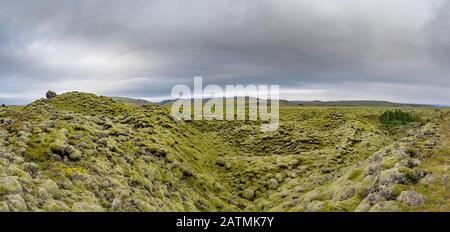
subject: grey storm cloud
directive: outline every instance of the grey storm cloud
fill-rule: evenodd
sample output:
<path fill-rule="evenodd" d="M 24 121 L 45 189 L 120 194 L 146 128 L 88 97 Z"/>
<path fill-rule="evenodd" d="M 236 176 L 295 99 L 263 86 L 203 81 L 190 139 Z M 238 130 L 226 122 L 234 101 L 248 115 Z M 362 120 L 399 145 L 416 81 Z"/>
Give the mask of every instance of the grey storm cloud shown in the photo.
<path fill-rule="evenodd" d="M 42 0 L 36 1 L 14 0 L 0 0 L 0 102 L 15 103 L 25 103 L 40 97 L 49 89 L 61 92 L 74 90 L 92 92 L 104 95 L 115 95 L 154 99 L 169 97 L 171 89 L 176 84 L 193 84 L 193 76 L 203 76 L 206 84 L 280 84 L 282 98 L 311 100 L 316 99 L 331 100 L 364 99 L 423 103 L 450 104 L 450 1 L 440 0 L 291 0 L 244 0 L 190 1 L 174 0 L 96 1 Z"/>

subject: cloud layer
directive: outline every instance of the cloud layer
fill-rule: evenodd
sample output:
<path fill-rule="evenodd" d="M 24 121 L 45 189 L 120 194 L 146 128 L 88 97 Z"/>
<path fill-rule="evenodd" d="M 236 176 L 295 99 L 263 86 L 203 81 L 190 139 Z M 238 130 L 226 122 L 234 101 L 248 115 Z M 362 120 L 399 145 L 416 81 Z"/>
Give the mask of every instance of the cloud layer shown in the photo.
<path fill-rule="evenodd" d="M 126 1 L 74 1 L 66 0 L 14 1 L 2 1 L 0 12 L 0 102 L 15 103 L 25 103 L 42 96 L 49 88 L 61 92 L 73 90 L 93 92 L 99 94 L 158 99 L 167 97 L 175 84 L 193 84 L 193 76 L 203 76 L 208 84 L 279 84 L 284 98 L 307 100 L 374 99 L 404 102 L 450 104 L 450 1 L 440 0 L 320 0 L 316 1 L 252 0 L 184 1 L 180 0 Z"/>

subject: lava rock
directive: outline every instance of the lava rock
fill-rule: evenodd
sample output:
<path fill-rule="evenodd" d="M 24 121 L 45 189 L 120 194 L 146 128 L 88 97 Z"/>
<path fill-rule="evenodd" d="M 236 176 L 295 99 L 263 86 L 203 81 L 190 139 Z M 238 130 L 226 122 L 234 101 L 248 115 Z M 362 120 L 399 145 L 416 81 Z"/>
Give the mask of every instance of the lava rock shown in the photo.
<path fill-rule="evenodd" d="M 8 176 L 0 179 L 0 194 L 19 194 L 23 192 L 22 186 L 21 185 L 17 177 L 9 176 Z"/>
<path fill-rule="evenodd" d="M 51 99 L 57 96 L 56 92 L 49 90 L 46 94 L 47 99 Z"/>
<path fill-rule="evenodd" d="M 278 184 L 279 184 L 277 180 L 273 178 L 271 179 L 270 179 L 268 184 L 269 188 L 270 189 L 272 189 L 273 190 L 278 188 Z"/>
<path fill-rule="evenodd" d="M 252 189 L 245 189 L 242 193 L 242 197 L 248 200 L 252 200 L 253 199 L 255 195 L 255 191 Z"/>
<path fill-rule="evenodd" d="M 409 205 L 410 206 L 416 206 L 421 205 L 425 203 L 425 198 L 420 194 L 414 191 L 408 190 L 400 193 L 401 194 L 397 197 L 397 201 L 400 201 L 405 203 Z"/>

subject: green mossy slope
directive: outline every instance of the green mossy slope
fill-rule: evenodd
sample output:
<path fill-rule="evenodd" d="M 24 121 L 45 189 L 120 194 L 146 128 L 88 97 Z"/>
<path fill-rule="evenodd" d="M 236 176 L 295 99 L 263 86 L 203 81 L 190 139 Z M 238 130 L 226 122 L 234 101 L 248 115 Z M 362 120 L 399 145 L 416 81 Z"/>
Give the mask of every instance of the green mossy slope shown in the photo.
<path fill-rule="evenodd" d="M 74 92 L 61 95 L 49 100 L 39 100 L 19 110 L 2 108 L 0 114 L 1 122 L 0 137 L 2 142 L 0 148 L 0 196 L 2 200 L 2 210 L 66 211 L 195 211 L 238 210 L 239 201 L 227 191 L 217 191 L 227 185 L 218 186 L 219 181 L 215 176 L 214 161 L 216 156 L 226 150 L 222 144 L 217 146 L 195 129 L 182 122 L 177 122 L 172 119 L 166 109 L 153 105 L 134 107 L 122 104 L 106 97 L 98 97 L 94 95 Z M 17 206 L 17 202 L 24 203 Z M 9 200 L 12 196 L 15 200 Z"/>

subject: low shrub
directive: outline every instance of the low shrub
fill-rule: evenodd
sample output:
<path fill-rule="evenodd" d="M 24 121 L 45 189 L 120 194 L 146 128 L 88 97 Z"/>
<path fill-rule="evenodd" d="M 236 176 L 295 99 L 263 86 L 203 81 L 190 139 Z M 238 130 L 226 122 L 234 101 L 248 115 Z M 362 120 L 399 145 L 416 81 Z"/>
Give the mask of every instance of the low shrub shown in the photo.
<path fill-rule="evenodd" d="M 404 112 L 400 110 L 398 110 L 392 111 L 390 110 L 385 112 L 379 116 L 379 120 L 382 124 L 389 125 L 394 125 L 405 124 L 416 121 L 419 121 L 418 117 L 415 116 L 407 112 Z"/>

